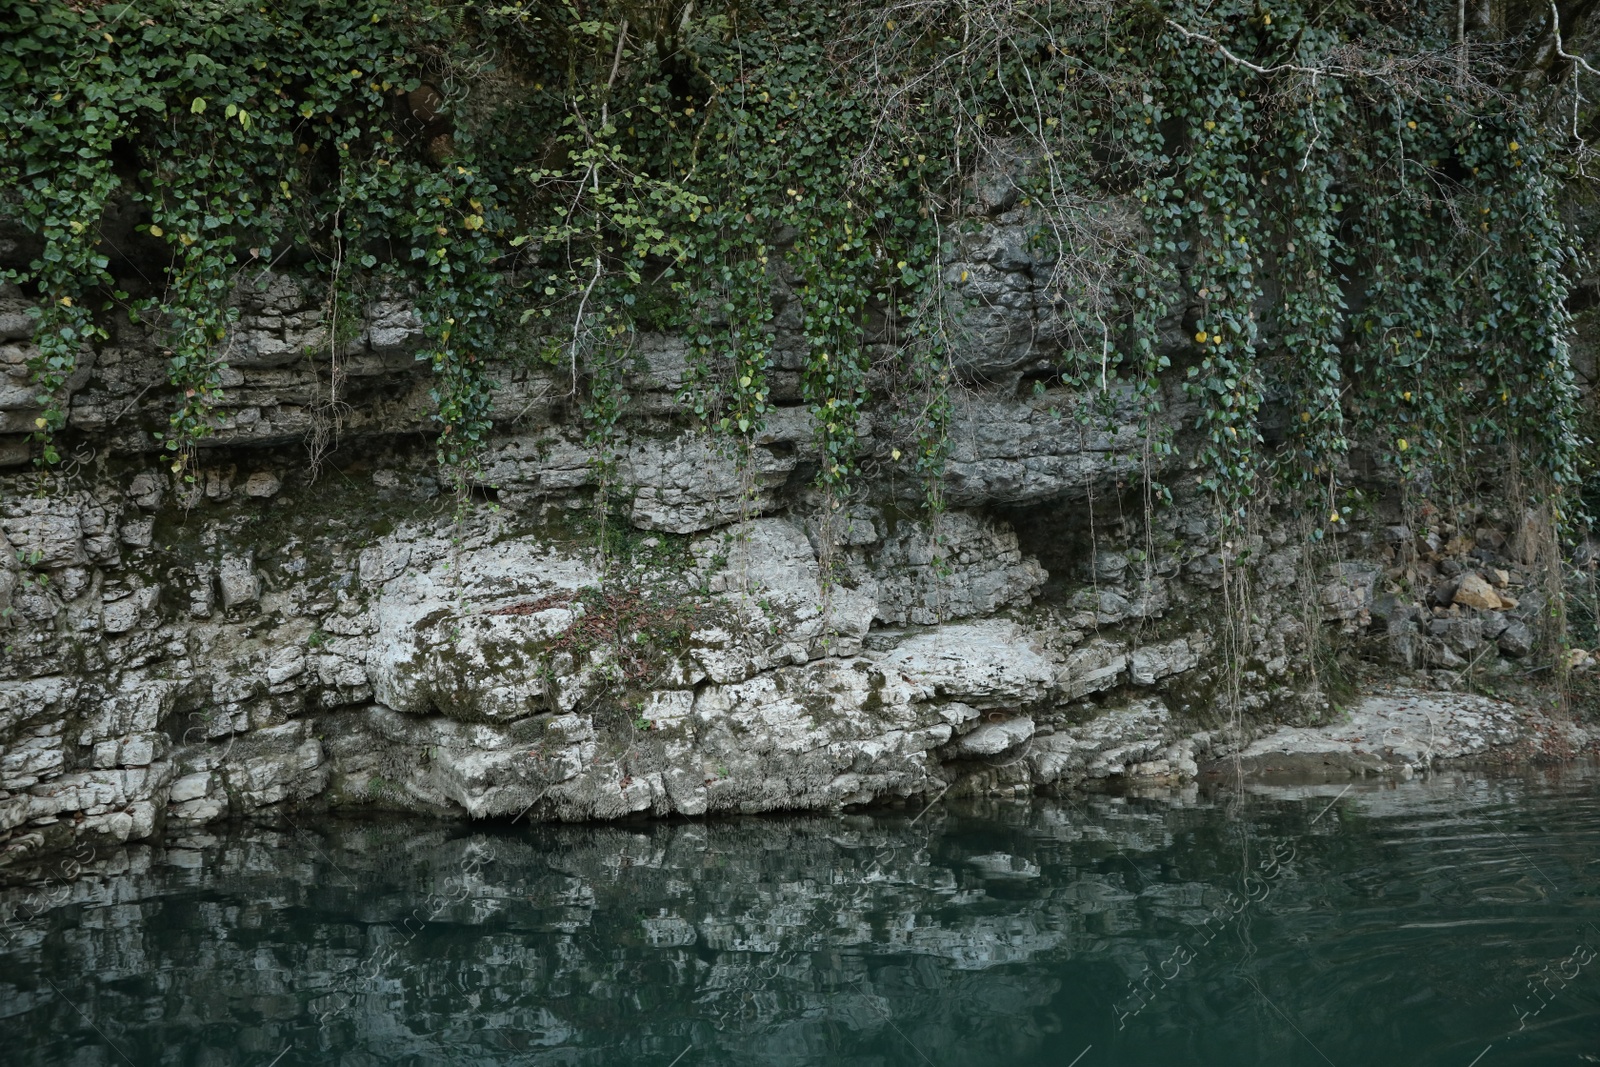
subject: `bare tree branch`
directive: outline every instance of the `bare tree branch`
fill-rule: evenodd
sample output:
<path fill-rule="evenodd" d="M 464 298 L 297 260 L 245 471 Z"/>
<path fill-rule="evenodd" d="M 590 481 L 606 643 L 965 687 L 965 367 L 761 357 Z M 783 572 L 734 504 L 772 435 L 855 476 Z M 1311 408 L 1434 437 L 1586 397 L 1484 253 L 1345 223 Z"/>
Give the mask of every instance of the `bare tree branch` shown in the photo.
<path fill-rule="evenodd" d="M 1567 53 L 1564 48 L 1561 33 L 1559 13 L 1555 1 L 1551 0 L 1550 8 L 1552 29 L 1554 34 L 1555 50 L 1557 56 L 1575 64 L 1591 74 L 1600 75 L 1597 70 L 1581 57 Z"/>
<path fill-rule="evenodd" d="M 1197 40 L 1210 44 L 1214 49 L 1231 62 L 1263 75 L 1286 71 L 1309 74 L 1315 77 L 1327 77 L 1340 78 L 1349 77 L 1353 72 L 1340 72 L 1329 69 L 1322 69 L 1293 64 L 1281 64 L 1270 67 L 1265 67 L 1238 56 L 1214 38 L 1188 29 L 1168 17 L 1164 21 L 1186 39 Z"/>

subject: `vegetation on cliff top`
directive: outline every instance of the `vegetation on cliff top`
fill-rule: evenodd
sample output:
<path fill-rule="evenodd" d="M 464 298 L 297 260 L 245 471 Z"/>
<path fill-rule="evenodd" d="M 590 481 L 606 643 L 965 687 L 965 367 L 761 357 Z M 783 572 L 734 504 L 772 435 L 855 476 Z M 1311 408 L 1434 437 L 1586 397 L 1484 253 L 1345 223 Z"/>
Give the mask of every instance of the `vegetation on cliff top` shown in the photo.
<path fill-rule="evenodd" d="M 947 266 L 952 235 L 983 181 L 1013 182 L 1057 298 L 1042 331 L 1058 349 L 1056 373 L 1086 391 L 1130 382 L 1155 414 L 1164 378 L 1178 377 L 1198 403 L 1202 483 L 1236 519 L 1264 477 L 1306 486 L 1336 524 L 1340 458 L 1357 439 L 1400 468 L 1448 468 L 1509 446 L 1554 518 L 1572 517 L 1582 453 L 1569 357 L 1568 280 L 1578 252 L 1556 209 L 1564 187 L 1585 184 L 1594 114 L 1581 93 L 1594 71 L 1577 56 L 1592 2 L 1466 6 L 1427 0 L 1094 3 L 922 0 L 851 6 L 823 0 L 696 4 L 675 0 L 434 3 L 422 0 L 76 3 L 10 1 L 0 7 L 0 209 L 28 252 L 9 274 L 38 298 L 39 459 L 53 463 L 64 390 L 84 346 L 104 339 L 117 312 L 152 321 L 167 352 L 173 401 L 165 443 L 181 475 L 213 423 L 238 285 L 267 268 L 302 270 L 326 288 L 330 320 L 358 315 L 362 287 L 403 287 L 416 299 L 436 380 L 440 463 L 467 470 L 490 426 L 486 360 L 509 324 L 537 327 L 549 361 L 569 370 L 602 453 L 619 434 L 631 340 L 639 329 L 674 328 L 692 340 L 693 367 L 682 400 L 707 429 L 749 444 L 771 408 L 774 285 L 786 270 L 802 302 L 803 396 L 815 417 L 821 489 L 837 502 L 852 490 L 862 412 L 889 415 L 895 459 L 915 466 L 935 507 L 963 308 Z M 147 293 L 129 293 L 130 263 L 164 263 Z M 1261 415 L 1269 400 L 1289 412 L 1288 429 L 1269 435 Z M 120 205 L 137 213 L 135 233 L 117 234 L 107 213 Z M 1176 348 L 1160 331 L 1180 311 L 1186 342 Z M 1172 448 L 1151 419 L 1151 452 Z"/>

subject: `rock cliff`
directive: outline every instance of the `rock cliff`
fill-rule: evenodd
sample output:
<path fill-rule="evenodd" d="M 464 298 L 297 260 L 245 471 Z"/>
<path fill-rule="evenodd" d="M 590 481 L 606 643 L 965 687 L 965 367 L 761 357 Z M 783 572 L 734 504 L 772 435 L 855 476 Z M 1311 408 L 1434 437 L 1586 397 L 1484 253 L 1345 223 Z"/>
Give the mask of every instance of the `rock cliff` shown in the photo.
<path fill-rule="evenodd" d="M 286 276 L 262 274 L 239 289 L 243 318 L 226 343 L 226 399 L 193 481 L 174 479 L 159 445 L 165 375 L 155 337 L 129 322 L 83 360 L 72 387 L 66 463 L 43 474 L 30 466 L 24 436 L 38 413 L 26 377 L 31 321 L 17 289 L 0 293 L 0 462 L 0 595 L 6 652 L 0 671 L 0 846 L 11 860 L 84 837 L 123 841 L 280 805 L 366 805 L 481 817 L 571 820 L 842 807 L 894 796 L 1024 792 L 1100 779 L 1187 778 L 1277 721 L 1318 722 L 1329 712 L 1329 665 L 1360 656 L 1391 673 L 1433 668 L 1436 682 L 1494 676 L 1534 649 L 1541 596 L 1520 514 L 1435 513 L 1376 481 L 1335 538 L 1312 542 L 1288 513 L 1219 546 L 1209 505 L 1184 467 L 1187 402 L 1174 389 L 1157 428 L 1130 395 L 1096 406 L 1039 376 L 1052 342 L 1040 332 L 1041 269 L 1003 214 L 947 267 L 979 309 L 960 368 L 941 513 L 929 514 L 885 433 L 864 419 L 867 482 L 855 501 L 831 511 L 809 490 L 817 461 L 793 366 L 774 372 L 776 410 L 746 456 L 693 431 L 678 400 L 687 356 L 679 338 L 645 334 L 635 348 L 625 443 L 605 465 L 582 426 L 569 373 L 508 350 L 497 369 L 496 430 L 465 504 L 439 483 L 430 460 L 428 374 L 410 355 L 419 331 L 403 299 L 373 301 L 356 335 L 335 339 L 316 301 Z M 1147 443 L 1158 430 L 1176 435 L 1174 458 L 1155 460 Z M 1172 486 L 1172 504 L 1148 507 L 1146 477 Z"/>

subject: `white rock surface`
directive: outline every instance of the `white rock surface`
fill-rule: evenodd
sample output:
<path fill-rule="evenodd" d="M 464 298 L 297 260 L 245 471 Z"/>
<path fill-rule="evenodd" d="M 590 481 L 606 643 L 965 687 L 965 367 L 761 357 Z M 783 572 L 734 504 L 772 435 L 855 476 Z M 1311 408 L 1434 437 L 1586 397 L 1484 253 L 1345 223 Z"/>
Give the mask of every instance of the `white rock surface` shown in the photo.
<path fill-rule="evenodd" d="M 1031 645 L 1021 627 L 1007 620 L 996 619 L 948 625 L 907 639 L 882 659 L 884 669 L 897 672 L 914 688 L 920 700 L 954 699 L 981 709 L 1022 707 L 1044 699 L 1055 681 L 1055 666 Z"/>
<path fill-rule="evenodd" d="M 1474 694 L 1434 693 L 1398 689 L 1361 698 L 1337 723 L 1316 728 L 1282 727 L 1247 745 L 1237 756 L 1245 774 L 1342 778 L 1375 774 L 1412 774 L 1448 761 L 1569 755 L 1596 738 L 1594 729 L 1530 709 Z"/>
<path fill-rule="evenodd" d="M 995 756 L 1019 746 L 1032 737 L 1035 731 L 1035 724 L 1031 718 L 1019 717 L 995 722 L 987 722 L 957 739 L 951 746 L 952 753 L 961 758 L 973 758 Z"/>

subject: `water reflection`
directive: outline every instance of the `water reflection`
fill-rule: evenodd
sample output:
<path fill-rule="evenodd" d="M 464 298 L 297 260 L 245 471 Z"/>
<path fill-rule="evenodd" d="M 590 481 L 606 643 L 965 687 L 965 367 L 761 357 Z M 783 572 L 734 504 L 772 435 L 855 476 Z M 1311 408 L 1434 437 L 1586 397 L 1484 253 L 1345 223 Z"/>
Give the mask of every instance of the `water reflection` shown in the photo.
<path fill-rule="evenodd" d="M 245 827 L 103 856 L 44 913 L 12 923 L 0 960 L 0 1057 L 10 1064 L 673 1064 L 1072 1064 L 1401 1064 L 1479 1065 L 1600 1063 L 1600 962 L 1583 956 L 1600 946 L 1600 810 L 1588 771 L 1536 778 L 1444 777 L 1401 785 L 1031 802 L 944 804 L 929 811 L 620 826 L 466 826 L 393 819 Z M 13 915 L 31 892 L 23 886 L 0 894 Z"/>

